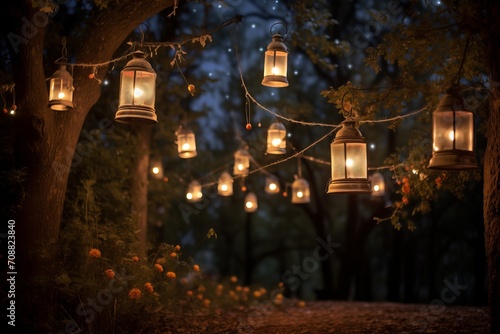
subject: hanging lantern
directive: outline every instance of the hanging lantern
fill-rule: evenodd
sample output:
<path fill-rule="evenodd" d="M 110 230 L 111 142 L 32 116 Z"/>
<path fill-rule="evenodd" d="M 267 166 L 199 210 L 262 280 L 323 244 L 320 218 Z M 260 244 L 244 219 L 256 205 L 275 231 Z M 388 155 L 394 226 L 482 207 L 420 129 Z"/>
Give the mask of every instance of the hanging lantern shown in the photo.
<path fill-rule="evenodd" d="M 266 178 L 265 192 L 269 194 L 276 194 L 280 192 L 280 187 L 278 179 L 275 176 L 271 175 Z"/>
<path fill-rule="evenodd" d="M 222 196 L 231 196 L 233 193 L 233 179 L 228 172 L 224 171 L 225 172 L 222 172 L 218 180 L 217 191 L 218 189 L 218 194 Z"/>
<path fill-rule="evenodd" d="M 155 113 L 155 87 L 156 75 L 149 62 L 145 60 L 146 54 L 141 51 L 137 51 L 133 53 L 133 59 L 128 62 L 121 72 L 120 77 L 120 89 L 118 110 L 115 117 L 115 121 L 123 123 L 148 125 L 157 123 L 157 117 Z"/>
<path fill-rule="evenodd" d="M 289 50 L 283 42 L 284 37 L 278 33 L 272 35 L 271 31 L 272 38 L 272 42 L 269 44 L 265 53 L 264 66 L 264 77 L 262 83 L 262 85 L 270 87 L 285 87 L 289 85 L 287 78 L 287 59 Z M 270 31 L 276 24 L 280 24 L 284 26 L 286 30 L 286 24 L 279 22 L 272 25 Z M 285 31 L 285 38 L 287 32 Z"/>
<path fill-rule="evenodd" d="M 151 159 L 150 168 L 150 173 L 153 178 L 159 179 L 163 179 L 163 167 L 160 159 Z"/>
<path fill-rule="evenodd" d="M 52 110 L 61 111 L 65 111 L 73 108 L 73 79 L 70 73 L 66 70 L 66 66 L 61 65 L 59 70 L 55 71 L 50 80 L 49 101 L 48 105 Z"/>
<path fill-rule="evenodd" d="M 198 181 L 194 180 L 188 185 L 187 193 L 186 191 L 186 197 L 189 202 L 197 202 L 201 201 L 202 195 L 202 187 L 201 185 Z"/>
<path fill-rule="evenodd" d="M 310 191 L 309 184 L 303 177 L 302 179 L 299 175 L 292 184 L 292 197 L 291 202 L 295 204 L 299 204 L 308 203 L 310 202 Z"/>
<path fill-rule="evenodd" d="M 385 194 L 385 180 L 382 174 L 378 172 L 374 172 L 369 178 L 371 187 L 371 192 L 372 196 L 384 196 Z"/>
<path fill-rule="evenodd" d="M 433 145 L 432 156 L 428 168 L 432 169 L 451 170 L 458 170 L 477 169 L 478 167 L 474 150 L 475 143 L 474 132 L 474 114 L 465 107 L 464 102 L 457 87 L 452 87 L 441 100 L 437 108 L 433 113 Z"/>
<path fill-rule="evenodd" d="M 234 169 L 233 174 L 236 175 L 247 175 L 249 171 L 250 160 L 250 156 L 247 150 L 245 149 L 240 149 L 235 152 L 234 157 Z"/>
<path fill-rule="evenodd" d="M 366 142 L 359 131 L 356 127 L 356 122 L 351 120 L 347 120 L 342 123 L 342 129 L 339 130 L 331 145 L 331 178 L 327 193 L 370 193 L 371 189 L 367 177 L 367 163 Z"/>
<path fill-rule="evenodd" d="M 245 211 L 248 212 L 255 212 L 257 209 L 258 207 L 257 198 L 256 196 L 252 191 L 245 196 Z"/>
<path fill-rule="evenodd" d="M 197 156 L 195 137 L 194 133 L 190 130 L 186 128 L 180 128 L 177 133 L 178 154 L 180 158 L 192 158 Z"/>
<path fill-rule="evenodd" d="M 284 126 L 281 122 L 277 121 L 270 125 L 268 132 L 267 139 L 267 147 L 266 154 L 286 154 L 286 130 Z"/>

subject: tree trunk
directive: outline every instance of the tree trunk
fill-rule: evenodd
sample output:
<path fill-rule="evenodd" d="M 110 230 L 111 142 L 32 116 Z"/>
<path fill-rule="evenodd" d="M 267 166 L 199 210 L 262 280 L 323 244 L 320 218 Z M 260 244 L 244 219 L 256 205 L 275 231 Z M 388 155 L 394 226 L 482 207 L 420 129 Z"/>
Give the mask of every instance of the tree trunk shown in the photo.
<path fill-rule="evenodd" d="M 252 256 L 252 246 L 253 248 L 252 239 L 252 229 L 251 225 L 253 213 L 246 213 L 245 224 L 245 252 L 244 259 L 245 257 L 244 269 L 244 273 L 243 284 L 248 287 L 252 282 L 252 276 L 254 265 L 254 260 Z"/>
<path fill-rule="evenodd" d="M 147 248 L 148 240 L 147 236 L 148 228 L 148 182 L 151 140 L 152 132 L 152 126 L 144 126 L 138 125 L 133 127 L 134 131 L 137 135 L 136 154 L 131 172 L 131 188 L 132 214 L 135 216 L 137 227 L 139 231 L 139 243 L 137 249 L 138 255 L 141 257 L 145 257 L 147 253 Z"/>
<path fill-rule="evenodd" d="M 11 31 L 25 41 L 11 47 L 11 51 L 18 109 L 15 126 L 16 130 L 15 156 L 17 168 L 25 170 L 27 175 L 24 185 L 25 197 L 19 205 L 20 209 L 16 217 L 17 252 L 19 281 L 18 310 L 19 325 L 23 324 L 27 332 L 32 332 L 34 327 L 46 333 L 48 326 L 43 325 L 55 314 L 51 294 L 41 289 L 40 285 L 50 286 L 54 273 L 56 245 L 59 234 L 63 205 L 70 168 L 77 166 L 85 156 L 81 154 L 74 157 L 80 132 L 87 113 L 100 96 L 100 88 L 97 81 L 88 79 L 89 69 L 74 68 L 74 109 L 66 112 L 56 112 L 47 108 L 48 96 L 43 61 L 46 23 L 42 24 L 41 18 L 51 19 L 34 7 L 31 0 L 6 2 L 6 9 L 0 15 Z M 78 63 L 100 63 L 110 60 L 117 49 L 134 28 L 149 17 L 172 5 L 174 1 L 135 1 L 129 0 L 114 4 L 112 8 L 95 13 L 88 22 L 84 22 L 79 26 L 86 26 L 85 40 L 69 41 L 68 45 L 80 45 L 77 56 Z M 108 66 L 98 67 L 98 75 L 103 78 Z"/>
<path fill-rule="evenodd" d="M 491 333 L 500 333 L 500 216 L 500 133 L 498 130 L 500 127 L 500 65 L 498 61 L 500 58 L 500 24 L 498 17 L 500 14 L 500 4 L 494 0 L 489 0 L 484 11 L 488 16 L 488 22 L 487 26 L 489 30 L 487 55 L 489 63 L 491 88 L 490 110 L 487 122 L 487 144 L 484 159 L 484 201 L 483 205 L 484 213 L 485 237 L 485 246 L 488 270 L 488 283 L 489 287 L 488 292 L 491 322 Z"/>

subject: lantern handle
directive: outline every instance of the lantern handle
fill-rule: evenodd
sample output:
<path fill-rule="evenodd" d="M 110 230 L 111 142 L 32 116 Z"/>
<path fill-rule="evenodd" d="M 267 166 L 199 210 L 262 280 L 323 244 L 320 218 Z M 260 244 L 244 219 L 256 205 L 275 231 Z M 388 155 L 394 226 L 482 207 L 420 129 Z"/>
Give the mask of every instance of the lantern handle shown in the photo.
<path fill-rule="evenodd" d="M 347 91 L 342 97 L 341 101 L 342 113 L 345 118 L 352 118 L 352 112 L 353 106 L 352 108 L 353 102 L 353 95 L 351 91 Z M 351 98 L 351 104 L 349 110 L 346 110 L 344 106 L 344 100 L 346 95 L 347 95 L 350 94 Z"/>
<path fill-rule="evenodd" d="M 282 25 L 285 29 L 285 34 L 283 36 L 284 39 L 286 37 L 288 32 L 287 25 L 283 22 L 280 21 L 275 23 L 271 26 L 269 31 L 271 36 L 273 36 L 272 29 L 277 25 Z M 279 29 L 278 32 L 279 34 Z"/>

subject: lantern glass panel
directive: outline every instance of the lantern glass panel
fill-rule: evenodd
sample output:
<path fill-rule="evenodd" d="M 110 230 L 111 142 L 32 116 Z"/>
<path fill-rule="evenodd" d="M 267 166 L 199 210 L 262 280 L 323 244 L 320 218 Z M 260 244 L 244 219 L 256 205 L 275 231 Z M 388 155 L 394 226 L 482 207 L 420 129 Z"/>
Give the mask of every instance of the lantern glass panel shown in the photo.
<path fill-rule="evenodd" d="M 286 154 L 286 139 L 285 141 L 286 134 L 286 130 L 283 124 L 279 122 L 274 122 L 268 130 L 267 143 L 267 148 L 266 153 L 271 154 Z"/>
<path fill-rule="evenodd" d="M 266 184 L 265 189 L 266 193 L 273 194 L 279 193 L 280 192 L 280 188 L 278 179 L 277 178 L 273 176 L 270 176 L 266 178 Z"/>
<path fill-rule="evenodd" d="M 286 78 L 287 72 L 287 63 L 288 53 L 281 51 L 267 50 L 265 53 L 264 76 L 285 76 Z"/>
<path fill-rule="evenodd" d="M 255 194 L 253 193 L 248 193 L 245 197 L 245 211 L 248 212 L 254 212 L 257 210 L 258 206 L 257 198 Z"/>
<path fill-rule="evenodd" d="M 53 101 L 54 100 L 61 100 L 72 101 L 73 97 L 73 89 L 70 80 L 66 80 L 60 77 L 58 78 L 52 78 L 50 82 L 50 87 L 49 100 Z"/>
<path fill-rule="evenodd" d="M 237 175 L 244 175 L 248 174 L 249 165 L 250 165 L 249 155 L 247 151 L 245 150 L 238 150 L 234 155 L 234 174 Z"/>
<path fill-rule="evenodd" d="M 197 156 L 196 147 L 195 135 L 190 131 L 183 131 L 185 132 L 180 132 L 177 137 L 178 147 L 178 153 L 179 157 L 184 158 L 191 158 Z"/>
<path fill-rule="evenodd" d="M 433 136 L 434 140 L 433 147 L 434 152 L 439 151 L 456 149 L 460 150 L 473 151 L 473 140 L 474 126 L 473 113 L 466 111 L 441 111 L 433 113 Z"/>
<path fill-rule="evenodd" d="M 224 196 L 229 196 L 233 194 L 233 180 L 231 176 L 226 172 L 223 172 L 220 176 L 218 180 L 218 184 L 217 188 L 218 190 L 218 194 Z"/>
<path fill-rule="evenodd" d="M 197 202 L 201 201 L 203 195 L 202 194 L 202 188 L 201 184 L 197 181 L 192 181 L 188 186 L 187 192 L 186 193 L 186 197 L 188 201 L 193 202 Z"/>
<path fill-rule="evenodd" d="M 331 142 L 331 170 L 332 180 L 340 179 L 344 179 L 346 177 L 345 172 L 345 162 L 344 155 L 345 157 L 344 148 L 344 143 L 337 143 Z"/>
<path fill-rule="evenodd" d="M 125 105 L 139 105 L 154 109 L 155 99 L 155 82 L 156 74 L 151 72 L 128 70 L 122 70 L 121 75 L 120 104 L 120 106 Z"/>
<path fill-rule="evenodd" d="M 346 143 L 346 156 L 345 160 L 346 174 L 346 178 L 367 178 L 367 172 L 366 143 Z"/>
<path fill-rule="evenodd" d="M 292 203 L 309 203 L 310 201 L 310 191 L 308 182 L 304 179 L 298 178 L 300 179 L 295 180 L 292 185 Z"/>

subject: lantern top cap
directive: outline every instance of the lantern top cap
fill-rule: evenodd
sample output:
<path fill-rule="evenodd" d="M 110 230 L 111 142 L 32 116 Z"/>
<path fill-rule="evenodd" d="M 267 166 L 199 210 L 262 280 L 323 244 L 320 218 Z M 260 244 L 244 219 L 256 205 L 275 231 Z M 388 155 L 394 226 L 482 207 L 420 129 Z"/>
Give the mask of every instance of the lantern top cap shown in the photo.
<path fill-rule="evenodd" d="M 310 184 L 305 179 L 301 177 L 297 177 L 294 182 L 293 181 L 292 187 L 298 187 L 303 186 L 301 187 L 306 187 Z"/>
<path fill-rule="evenodd" d="M 461 91 L 459 87 L 454 85 L 447 89 L 444 97 L 440 101 L 435 111 L 437 112 L 462 111 L 470 111 L 466 107 L 463 99 L 459 92 Z"/>
<path fill-rule="evenodd" d="M 55 71 L 51 78 L 61 78 L 67 80 L 72 80 L 72 76 L 71 75 L 66 69 L 66 65 L 60 65 L 59 69 Z"/>
<path fill-rule="evenodd" d="M 225 181 L 231 181 L 232 183 L 233 179 L 231 176 L 227 171 L 224 171 L 220 174 L 219 179 L 219 180 L 223 181 L 227 182 Z"/>
<path fill-rule="evenodd" d="M 350 141 L 355 140 L 359 140 L 363 142 L 364 142 L 364 138 L 361 133 L 357 128 L 357 122 L 353 120 L 346 120 L 342 122 L 342 127 L 337 133 L 334 140 L 336 140 L 349 139 Z"/>
<path fill-rule="evenodd" d="M 270 35 L 274 37 L 282 39 L 281 40 L 282 42 L 283 38 L 287 36 L 288 30 L 287 26 L 284 22 L 280 21 L 279 21 L 270 26 Z M 281 25 L 285 30 L 285 32 L 282 36 L 278 31 L 274 33 L 272 32 L 274 27 L 277 25 Z"/>
<path fill-rule="evenodd" d="M 286 130 L 285 126 L 278 120 L 277 120 L 271 124 L 269 129 L 276 130 Z"/>
<path fill-rule="evenodd" d="M 178 129 L 176 134 L 178 135 L 182 135 L 193 134 L 193 130 L 192 132 L 190 129 L 186 127 L 180 126 L 179 129 Z"/>
<path fill-rule="evenodd" d="M 139 50 L 136 51 L 132 53 L 133 57 L 125 66 L 122 71 L 141 71 L 146 72 L 155 73 L 150 63 L 145 59 L 147 55 L 147 54 Z"/>

